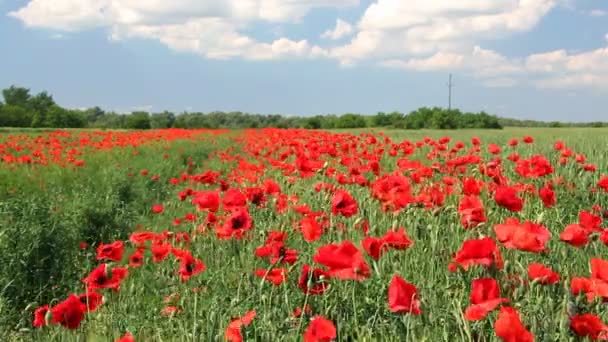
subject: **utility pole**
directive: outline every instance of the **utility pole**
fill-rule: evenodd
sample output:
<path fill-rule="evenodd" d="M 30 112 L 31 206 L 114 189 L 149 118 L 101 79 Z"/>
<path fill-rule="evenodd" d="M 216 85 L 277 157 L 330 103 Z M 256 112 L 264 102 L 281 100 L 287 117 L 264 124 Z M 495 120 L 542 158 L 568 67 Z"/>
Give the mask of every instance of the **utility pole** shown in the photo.
<path fill-rule="evenodd" d="M 448 110 L 451 110 L 452 96 L 452 89 L 454 86 L 452 82 L 452 74 L 450 74 L 449 77 L 448 88 L 449 92 L 448 97 Z"/>

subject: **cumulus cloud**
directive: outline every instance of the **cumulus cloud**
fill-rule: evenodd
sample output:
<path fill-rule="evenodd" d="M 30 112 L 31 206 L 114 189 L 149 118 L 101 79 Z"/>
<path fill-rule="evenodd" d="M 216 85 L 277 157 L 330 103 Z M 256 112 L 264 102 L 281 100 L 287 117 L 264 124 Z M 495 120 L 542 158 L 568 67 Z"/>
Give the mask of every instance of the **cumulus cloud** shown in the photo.
<path fill-rule="evenodd" d="M 601 17 L 606 16 L 608 15 L 608 11 L 599 9 L 595 9 L 590 11 L 589 10 L 589 15 L 597 17 Z"/>
<path fill-rule="evenodd" d="M 597 88 L 608 88 L 608 47 L 586 52 L 571 54 L 564 50 L 560 50 L 539 54 L 535 54 L 528 57 L 525 62 L 527 70 L 535 74 L 537 78 L 536 85 L 543 88 L 568 88 L 576 86 L 585 86 Z"/>
<path fill-rule="evenodd" d="M 238 59 L 263 60 L 286 58 L 331 58 L 337 60 L 340 66 L 351 67 L 364 63 L 422 72 L 435 71 L 463 72 L 477 78 L 481 84 L 490 87 L 506 87 L 530 81 L 539 87 L 565 88 L 583 86 L 608 88 L 608 47 L 590 51 L 573 53 L 563 50 L 552 51 L 519 58 L 507 58 L 497 51 L 481 48 L 486 39 L 496 40 L 531 30 L 554 8 L 569 3 L 565 0 L 407 0 L 375 0 L 364 9 L 358 21 L 350 23 L 337 17 L 335 27 L 324 32 L 320 38 L 325 40 L 317 45 L 314 37 L 293 39 L 282 33 L 268 41 L 260 41 L 247 32 L 256 23 L 265 23 L 275 27 L 289 27 L 281 24 L 306 24 L 306 15 L 316 8 L 340 9 L 359 5 L 361 0 L 204 0 L 30 0 L 26 5 L 8 15 L 23 21 L 26 26 L 52 29 L 58 31 L 78 31 L 96 28 L 105 29 L 113 40 L 140 38 L 156 40 L 174 50 L 197 54 L 210 59 Z M 607 12 L 595 9 L 589 15 L 602 16 Z"/>
<path fill-rule="evenodd" d="M 496 39 L 517 32 L 531 30 L 556 4 L 556 0 L 496 0 L 492 1 L 480 0 L 436 0 L 432 1 L 422 0 L 401 1 L 389 0 L 378 0 L 367 8 L 358 24 L 359 30 L 349 44 L 333 49 L 333 55 L 337 58 L 355 59 L 376 58 L 392 58 L 416 55 L 431 55 L 441 51 L 451 53 L 468 50 L 477 44 L 479 40 L 486 38 Z"/>
<path fill-rule="evenodd" d="M 337 19 L 336 23 L 336 27 L 332 30 L 328 30 L 324 32 L 321 36 L 322 38 L 336 40 L 344 37 L 352 33 L 354 29 L 351 24 L 340 19 Z"/>
<path fill-rule="evenodd" d="M 66 31 L 75 31 L 99 27 L 105 27 L 109 29 L 112 39 L 117 40 L 135 37 L 158 40 L 172 49 L 200 54 L 208 58 L 221 59 L 238 57 L 248 59 L 272 59 L 293 56 L 309 57 L 313 58 L 327 56 L 327 51 L 318 46 L 312 45 L 306 40 L 291 40 L 285 36 L 270 42 L 260 42 L 243 33 L 250 24 L 258 21 L 274 23 L 287 22 L 299 22 L 311 9 L 326 7 L 344 7 L 357 5 L 359 0 L 183 0 L 164 1 L 158 0 L 32 0 L 26 6 L 8 14 L 21 20 L 26 26 L 47 28 Z"/>

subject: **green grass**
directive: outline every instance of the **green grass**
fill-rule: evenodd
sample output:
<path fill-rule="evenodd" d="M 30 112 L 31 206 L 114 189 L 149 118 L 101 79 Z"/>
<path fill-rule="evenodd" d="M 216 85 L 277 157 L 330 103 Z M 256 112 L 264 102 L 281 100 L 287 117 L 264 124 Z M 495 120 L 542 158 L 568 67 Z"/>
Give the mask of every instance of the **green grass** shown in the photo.
<path fill-rule="evenodd" d="M 206 263 L 207 271 L 183 284 L 174 273 L 177 266 L 170 258 L 158 264 L 151 262 L 148 250 L 144 267 L 132 269 L 118 293 L 104 292 L 106 303 L 96 312 L 88 314 L 78 330 L 69 331 L 59 326 L 31 329 L 31 310 L 36 305 L 64 299 L 69 292 L 83 293 L 82 279 L 96 264 L 93 250 L 79 251 L 78 244 L 85 240 L 92 244 L 127 238 L 137 225 L 159 232 L 166 230 L 194 232 L 197 224 L 186 223 L 174 228 L 172 219 L 196 212 L 194 205 L 178 200 L 177 193 L 187 187 L 197 190 L 215 188 L 199 184 L 172 186 L 167 180 L 181 175 L 187 168 L 183 156 L 192 156 L 196 162 L 193 174 L 215 169 L 226 172 L 238 167 L 235 161 L 227 162 L 208 156 L 212 150 L 224 150 L 233 145 L 237 154 L 242 147 L 228 138 L 214 138 L 213 144 L 206 140 L 173 142 L 167 152 L 171 156 L 164 160 L 162 144 L 139 147 L 139 155 L 133 157 L 131 148 L 88 156 L 87 165 L 78 169 L 20 167 L 16 169 L 0 167 L 0 266 L 0 331 L 4 331 L 7 340 L 65 341 L 112 341 L 130 330 L 139 341 L 220 341 L 231 319 L 255 308 L 257 316 L 250 326 L 243 328 L 245 340 L 272 341 L 300 341 L 309 318 L 293 318 L 291 313 L 297 307 L 310 303 L 315 313 L 334 321 L 339 341 L 495 341 L 493 325 L 497 312 L 478 322 L 465 322 L 462 311 L 468 306 L 471 279 L 495 275 L 502 285 L 502 293 L 521 314 L 522 320 L 539 341 L 576 341 L 568 328 L 567 312 L 573 307 L 596 314 L 608 323 L 608 311 L 597 301 L 589 304 L 582 298 L 571 297 L 568 280 L 575 276 L 588 276 L 590 257 L 607 257 L 608 248 L 596 240 L 580 250 L 559 241 L 559 234 L 566 225 L 577 221 L 579 209 L 590 210 L 592 205 L 608 206 L 607 194 L 589 192 L 600 174 L 608 174 L 608 129 L 513 129 L 502 130 L 418 131 L 382 130 L 339 130 L 334 133 L 383 132 L 395 142 L 447 136 L 468 143 L 476 135 L 485 143 L 505 144 L 511 137 L 533 136 L 536 141 L 530 146 L 522 144 L 516 149 L 524 158 L 538 153 L 548 156 L 556 167 L 555 175 L 576 183 L 576 191 L 557 188 L 558 206 L 546 210 L 537 198 L 527 196 L 523 212 L 513 214 L 495 205 L 485 192 L 483 196 L 488 223 L 474 230 L 464 230 L 459 222 L 457 196 L 449 196 L 442 210 L 426 211 L 412 207 L 396 215 L 384 213 L 367 188 L 351 185 L 344 186 L 359 203 L 359 214 L 350 218 L 332 217 L 332 224 L 344 223 L 347 230 L 331 229 L 318 241 L 307 243 L 291 228 L 299 216 L 292 211 L 277 215 L 271 201 L 265 209 L 250 208 L 255 227 L 251 238 L 238 241 L 219 241 L 213 233 L 195 236 L 190 246 L 191 253 Z M 362 282 L 331 280 L 331 288 L 323 296 L 306 296 L 296 287 L 302 265 L 310 262 L 318 247 L 328 243 L 349 240 L 359 246 L 364 234 L 352 228 L 361 217 L 369 220 L 371 236 L 380 236 L 392 227 L 405 227 L 415 246 L 403 251 L 390 251 L 377 262 L 365 256 L 373 269 L 372 277 Z M 504 271 L 493 273 L 475 267 L 470 272 L 450 273 L 446 267 L 464 240 L 481 236 L 493 236 L 492 226 L 511 216 L 544 224 L 553 234 L 548 246 L 549 253 L 540 255 L 501 248 L 506 263 Z M 299 251 L 298 261 L 290 272 L 288 282 L 276 287 L 253 276 L 254 269 L 269 268 L 268 262 L 254 256 L 255 249 L 263 244 L 269 229 L 290 232 L 286 245 Z M 291 183 L 280 172 L 268 169 L 260 179 L 275 178 L 286 194 L 299 196 L 299 203 L 309 205 L 313 210 L 329 212 L 331 198 L 327 194 L 313 191 L 314 183 L 328 180 L 320 174 Z M 387 287 L 395 273 L 417 286 L 422 302 L 422 316 L 392 314 L 387 307 Z M 525 278 L 529 262 L 540 262 L 553 267 L 563 278 L 558 285 L 521 287 L 508 291 L 507 274 L 518 274 Z M 577 152 L 582 153 L 599 168 L 596 174 L 580 171 L 577 165 L 557 166 L 553 144 L 558 139 Z M 162 316 L 163 298 L 172 294 L 180 294 L 176 304 L 183 310 L 172 317 Z M 394 169 L 396 160 L 385 155 L 380 164 L 388 171 Z M 143 169 L 160 176 L 161 181 L 153 182 L 137 173 Z M 158 216 L 149 212 L 153 203 L 163 203 L 166 211 Z M 413 157 L 425 161 L 425 153 L 416 153 Z M 127 243 L 125 258 L 135 249 Z M 510 165 L 506 175 L 516 178 Z M 511 149 L 505 146 L 502 156 L 506 157 Z"/>

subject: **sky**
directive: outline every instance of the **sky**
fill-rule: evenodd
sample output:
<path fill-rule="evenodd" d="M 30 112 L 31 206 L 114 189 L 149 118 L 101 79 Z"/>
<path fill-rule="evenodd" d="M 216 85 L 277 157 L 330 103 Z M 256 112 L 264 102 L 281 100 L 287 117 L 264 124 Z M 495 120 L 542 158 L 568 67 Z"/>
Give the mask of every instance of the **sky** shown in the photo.
<path fill-rule="evenodd" d="M 253 113 L 297 115 L 392 112 L 408 112 L 422 106 L 448 107 L 448 74 L 454 75 L 452 106 L 468 111 L 484 111 L 505 117 L 554 121 L 608 121 L 608 0 L 204 0 L 0 0 L 0 87 L 5 88 L 13 84 L 29 88 L 35 93 L 46 89 L 63 107 L 82 108 L 96 106 L 121 112 L 137 110 L 160 111 L 240 111 Z"/>

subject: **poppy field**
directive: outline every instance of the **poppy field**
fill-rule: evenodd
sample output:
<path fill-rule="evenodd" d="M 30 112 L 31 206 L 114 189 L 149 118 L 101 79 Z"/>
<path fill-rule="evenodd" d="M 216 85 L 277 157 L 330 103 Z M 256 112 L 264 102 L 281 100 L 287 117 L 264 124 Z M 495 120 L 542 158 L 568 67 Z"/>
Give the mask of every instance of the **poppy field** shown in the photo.
<path fill-rule="evenodd" d="M 168 129 L 145 131 L 0 132 L 0 338 L 13 341 L 557 341 L 608 340 L 608 135 L 605 129 L 527 129 L 438 131 L 363 130 L 357 131 L 321 131 L 290 129 L 266 129 L 237 131 Z"/>

